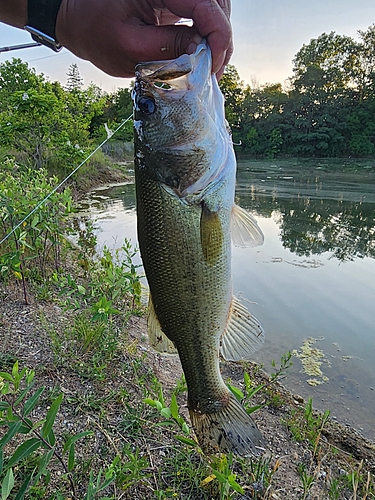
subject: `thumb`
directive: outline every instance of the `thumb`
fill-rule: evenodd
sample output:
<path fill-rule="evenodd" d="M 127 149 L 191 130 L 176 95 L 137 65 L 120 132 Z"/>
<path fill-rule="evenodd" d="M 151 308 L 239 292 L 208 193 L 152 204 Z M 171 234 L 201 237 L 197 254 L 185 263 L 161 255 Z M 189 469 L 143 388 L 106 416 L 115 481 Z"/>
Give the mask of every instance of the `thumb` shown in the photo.
<path fill-rule="evenodd" d="M 174 59 L 185 53 L 189 54 L 194 53 L 197 46 L 202 40 L 196 28 L 180 25 L 168 25 L 166 26 L 145 26 L 139 28 L 136 45 L 134 44 L 131 57 L 135 64 L 139 62 L 153 61 Z"/>

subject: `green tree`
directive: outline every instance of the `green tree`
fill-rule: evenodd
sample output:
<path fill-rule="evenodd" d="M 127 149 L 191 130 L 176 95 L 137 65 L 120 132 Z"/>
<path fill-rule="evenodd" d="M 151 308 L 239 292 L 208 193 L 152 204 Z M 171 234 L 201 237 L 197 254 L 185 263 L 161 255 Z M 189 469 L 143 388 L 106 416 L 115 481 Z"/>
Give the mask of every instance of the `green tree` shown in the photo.
<path fill-rule="evenodd" d="M 65 91 L 58 82 L 52 83 L 47 81 L 43 75 L 36 75 L 35 71 L 19 60 L 14 59 L 0 65 L 1 96 L 0 121 L 0 145 L 8 150 L 16 153 L 25 161 L 29 161 L 33 166 L 38 168 L 58 163 L 65 167 L 81 158 L 88 139 L 88 129 L 90 124 L 91 116 L 85 117 L 82 109 L 72 114 L 69 98 L 73 98 L 73 94 Z"/>
<path fill-rule="evenodd" d="M 113 130 L 124 120 L 131 116 L 133 111 L 133 103 L 131 95 L 132 89 L 131 87 L 129 88 L 120 88 L 115 93 L 108 97 L 107 104 L 104 110 L 103 117 L 103 123 L 107 123 L 108 127 Z M 116 134 L 115 141 L 131 142 L 133 139 L 133 125 L 131 120 Z M 104 137 L 105 132 L 103 126 L 102 132 Z"/>
<path fill-rule="evenodd" d="M 67 75 L 67 82 L 65 87 L 68 92 L 72 92 L 74 91 L 81 90 L 83 86 L 83 79 L 80 74 L 79 71 L 78 65 L 76 63 L 72 63 L 68 68 Z"/>
<path fill-rule="evenodd" d="M 238 72 L 234 65 L 228 65 L 225 70 L 223 75 L 220 80 L 219 85 L 225 99 L 225 115 L 233 134 L 235 143 L 237 142 L 242 113 L 242 106 L 244 98 L 244 84 L 241 80 Z"/>
<path fill-rule="evenodd" d="M 13 93 L 9 99 L 8 109 L 0 115 L 0 144 L 14 150 L 21 152 L 31 159 L 33 166 L 40 168 L 47 163 L 51 157 L 74 161 L 81 153 L 81 147 L 71 143 L 69 132 L 74 123 L 74 119 L 66 110 L 64 103 L 58 99 L 52 90 L 46 87 L 43 91 L 32 89 L 24 91 L 20 90 Z"/>
<path fill-rule="evenodd" d="M 45 81 L 43 74 L 37 75 L 34 69 L 29 68 L 28 64 L 21 61 L 21 59 L 14 58 L 10 61 L 5 61 L 4 63 L 0 63 L 0 112 L 4 111 L 11 96 L 15 92 L 21 90 L 26 90 L 30 88 L 39 89 L 42 87 Z"/>
<path fill-rule="evenodd" d="M 293 70 L 294 74 L 293 81 L 295 88 L 302 92 L 318 88 L 328 90 L 348 87 L 347 86 L 354 79 L 358 49 L 358 44 L 350 37 L 336 34 L 334 31 L 328 34 L 324 33 L 316 39 L 312 39 L 309 44 L 303 45 L 293 60 L 294 66 Z"/>

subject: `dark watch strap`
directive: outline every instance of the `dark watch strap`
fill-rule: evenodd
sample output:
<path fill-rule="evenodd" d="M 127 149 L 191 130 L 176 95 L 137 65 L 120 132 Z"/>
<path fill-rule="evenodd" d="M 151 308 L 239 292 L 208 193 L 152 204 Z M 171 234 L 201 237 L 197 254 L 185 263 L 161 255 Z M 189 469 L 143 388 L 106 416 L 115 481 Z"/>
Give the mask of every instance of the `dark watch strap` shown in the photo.
<path fill-rule="evenodd" d="M 25 28 L 31 35 L 34 40 L 48 47 L 57 52 L 63 47 L 57 42 L 56 37 L 55 29 L 57 17 L 60 6 L 62 0 L 28 0 L 28 21 Z"/>

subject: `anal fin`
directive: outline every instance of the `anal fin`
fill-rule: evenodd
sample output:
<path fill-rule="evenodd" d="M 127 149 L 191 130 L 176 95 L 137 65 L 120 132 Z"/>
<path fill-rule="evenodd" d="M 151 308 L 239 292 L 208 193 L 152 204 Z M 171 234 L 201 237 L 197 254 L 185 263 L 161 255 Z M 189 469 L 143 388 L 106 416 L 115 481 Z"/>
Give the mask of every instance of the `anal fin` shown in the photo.
<path fill-rule="evenodd" d="M 162 330 L 158 319 L 156 314 L 151 295 L 150 293 L 149 298 L 147 316 L 147 320 L 148 332 L 150 344 L 155 350 L 161 353 L 175 354 L 177 351 L 172 341 L 166 336 Z"/>
<path fill-rule="evenodd" d="M 253 353 L 263 345 L 265 338 L 264 331 L 260 323 L 237 299 L 233 297 L 231 305 L 230 312 L 226 328 L 221 339 L 221 354 L 224 359 L 233 361 L 250 360 Z"/>

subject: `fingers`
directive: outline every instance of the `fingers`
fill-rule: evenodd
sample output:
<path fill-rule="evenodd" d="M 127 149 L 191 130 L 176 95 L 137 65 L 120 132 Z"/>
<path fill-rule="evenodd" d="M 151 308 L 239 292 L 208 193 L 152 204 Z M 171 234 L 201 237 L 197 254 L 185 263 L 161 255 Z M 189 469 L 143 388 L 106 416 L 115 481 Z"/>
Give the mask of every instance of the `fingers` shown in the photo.
<path fill-rule="evenodd" d="M 231 25 L 229 21 L 230 9 L 230 0 L 62 0 L 57 22 L 56 31 L 58 40 L 76 55 L 91 62 L 110 75 L 121 77 L 134 77 L 134 66 L 140 62 L 156 60 L 173 59 L 184 53 L 192 53 L 203 37 L 207 39 L 212 52 L 213 70 L 220 78 L 233 51 Z M 193 19 L 193 27 L 173 24 L 181 17 Z"/>
<path fill-rule="evenodd" d="M 184 53 L 193 53 L 198 45 L 202 40 L 202 38 L 194 27 L 169 25 L 171 26 L 142 26 L 138 28 L 140 34 L 142 35 L 139 40 L 135 43 L 132 37 L 127 42 L 128 48 L 128 55 L 134 63 L 134 65 L 140 62 L 174 59 Z"/>
<path fill-rule="evenodd" d="M 165 5 L 174 13 L 179 16 L 193 19 L 194 25 L 200 35 L 208 40 L 212 52 L 213 68 L 213 72 L 223 71 L 225 64 L 228 62 L 233 51 L 232 32 L 229 19 L 230 15 L 230 0 L 164 0 Z M 182 52 L 173 57 L 178 57 Z"/>

